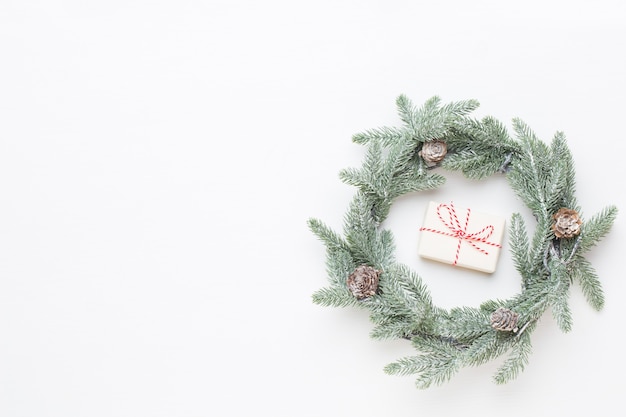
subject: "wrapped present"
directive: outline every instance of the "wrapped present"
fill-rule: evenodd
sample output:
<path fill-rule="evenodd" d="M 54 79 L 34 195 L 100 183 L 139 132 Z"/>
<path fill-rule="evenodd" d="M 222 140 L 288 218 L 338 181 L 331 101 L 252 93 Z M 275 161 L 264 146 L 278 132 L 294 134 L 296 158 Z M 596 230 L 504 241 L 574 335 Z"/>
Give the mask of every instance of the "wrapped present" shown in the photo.
<path fill-rule="evenodd" d="M 422 257 L 453 265 L 489 273 L 493 273 L 496 269 L 505 227 L 505 219 L 501 217 L 474 211 L 469 208 L 456 207 L 453 203 L 445 204 L 430 201 L 423 225 L 420 229 L 421 233 L 418 248 L 418 254 Z"/>

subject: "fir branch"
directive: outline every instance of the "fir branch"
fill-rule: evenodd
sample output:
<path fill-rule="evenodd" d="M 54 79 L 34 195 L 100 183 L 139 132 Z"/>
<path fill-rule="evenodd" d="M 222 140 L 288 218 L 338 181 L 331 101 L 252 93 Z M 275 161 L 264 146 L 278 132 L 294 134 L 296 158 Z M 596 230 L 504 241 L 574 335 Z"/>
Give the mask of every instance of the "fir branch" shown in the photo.
<path fill-rule="evenodd" d="M 465 100 L 447 103 L 442 108 L 440 113 L 453 116 L 455 120 L 460 120 L 464 116 L 469 114 L 480 106 L 480 103 L 476 100 L 470 99 L 472 100 Z"/>
<path fill-rule="evenodd" d="M 610 206 L 605 208 L 599 213 L 593 216 L 588 220 L 584 221 L 581 226 L 580 241 L 578 252 L 581 255 L 588 251 L 600 241 L 610 230 L 617 216 L 618 210 L 615 206 Z"/>
<path fill-rule="evenodd" d="M 385 173 L 383 169 L 383 162 L 382 147 L 379 141 L 370 141 L 368 144 L 366 153 L 361 172 L 362 172 L 370 185 L 372 190 L 384 189 L 389 181 L 389 177 Z"/>
<path fill-rule="evenodd" d="M 503 123 L 491 116 L 486 116 L 481 121 L 476 131 L 478 137 L 483 138 L 486 144 L 501 149 L 506 153 L 517 152 L 518 150 L 511 138 L 506 127 Z"/>
<path fill-rule="evenodd" d="M 418 356 L 414 356 L 402 358 L 395 362 L 388 364 L 384 369 L 385 373 L 392 375 L 410 375 L 417 374 L 417 378 L 415 382 L 417 388 L 421 389 L 425 389 L 433 385 L 439 385 L 449 380 L 459 369 L 459 348 L 452 344 L 439 338 L 429 337 L 414 337 L 411 342 L 418 350 L 425 353 Z"/>
<path fill-rule="evenodd" d="M 424 333 L 429 327 L 430 319 L 432 315 L 432 302 L 429 294 L 419 277 L 402 264 L 393 263 L 382 276 L 380 286 L 380 295 L 377 299 L 377 304 L 370 317 L 371 321 L 377 325 L 371 332 L 372 338 L 382 339 L 397 338 L 410 339 L 411 335 Z"/>
<path fill-rule="evenodd" d="M 367 264 L 383 270 L 393 262 L 395 247 L 393 243 L 393 236 L 390 231 L 378 230 L 378 219 L 372 215 L 375 207 L 364 193 L 357 193 L 351 203 L 344 219 L 344 231 L 347 242 L 350 248 L 350 253 L 353 255 L 355 262 Z"/>
<path fill-rule="evenodd" d="M 396 101 L 399 116 L 406 126 L 406 130 L 410 137 L 420 142 L 444 137 L 449 131 L 460 123 L 464 117 L 480 105 L 476 100 L 469 100 L 452 102 L 440 107 L 441 99 L 435 96 L 426 101 L 422 108 L 417 109 L 409 99 L 405 96 L 401 94 Z"/>
<path fill-rule="evenodd" d="M 479 310 L 484 313 L 489 314 L 501 307 L 506 307 L 504 306 L 508 303 L 506 301 L 498 299 L 494 299 L 496 300 L 487 300 L 482 303 L 479 307 Z"/>
<path fill-rule="evenodd" d="M 420 277 L 404 264 L 394 263 L 387 270 L 388 282 L 390 287 L 410 313 L 420 316 L 426 316 L 432 309 L 432 301 L 431 296 L 427 288 L 423 283 Z"/>
<path fill-rule="evenodd" d="M 500 165 L 499 161 L 493 164 L 493 160 L 488 156 L 484 155 L 480 155 L 470 150 L 461 150 L 461 151 L 453 153 L 446 157 L 442 164 L 442 168 L 453 171 L 460 171 L 468 178 L 478 180 L 489 176 L 496 172 Z"/>
<path fill-rule="evenodd" d="M 581 287 L 582 291 L 591 307 L 598 311 L 599 311 L 603 308 L 605 300 L 601 284 L 596 272 L 590 262 L 579 255 L 574 260 L 569 266 L 573 280 L 578 282 Z"/>
<path fill-rule="evenodd" d="M 526 328 L 524 334 L 520 335 L 512 346 L 510 355 L 497 371 L 493 378 L 495 383 L 500 384 L 504 384 L 517 377 L 519 373 L 523 371 L 529 360 L 529 356 L 532 350 L 530 335 L 535 326 L 535 322 Z"/>
<path fill-rule="evenodd" d="M 471 179 L 481 179 L 498 172 L 507 172 L 514 155 L 519 153 L 519 145 L 512 140 L 503 124 L 491 117 L 485 117 L 480 121 L 468 118 L 461 118 L 445 139 L 454 150 L 451 155 L 444 160 L 443 166 L 447 169 L 462 171 L 465 176 Z"/>
<path fill-rule="evenodd" d="M 571 330 L 573 320 L 570 308 L 568 302 L 569 283 L 570 279 L 567 270 L 566 265 L 557 259 L 553 259 L 550 268 L 551 274 L 549 280 L 552 286 L 548 301 L 552 307 L 552 312 L 557 324 L 565 334 Z"/>
<path fill-rule="evenodd" d="M 463 118 L 459 119 L 447 138 L 447 142 L 454 148 L 471 150 L 481 154 L 492 154 L 500 156 L 518 152 L 519 146 L 511 139 L 505 126 L 495 118 L 488 116 L 481 120 L 477 120 L 470 118 Z"/>
<path fill-rule="evenodd" d="M 335 232 L 323 223 L 320 219 L 310 218 L 308 221 L 308 225 L 311 231 L 324 243 L 327 248 L 332 249 L 339 249 L 348 251 L 349 247 L 342 237 Z"/>
<path fill-rule="evenodd" d="M 438 139 L 446 137 L 455 128 L 461 124 L 464 116 L 473 110 L 478 107 L 479 103 L 474 100 L 470 100 L 450 103 L 440 107 L 441 100 L 435 96 L 427 101 L 417 115 L 418 121 L 418 127 L 414 128 L 415 136 L 418 141 L 422 142 L 434 139 Z"/>
<path fill-rule="evenodd" d="M 423 174 L 416 170 L 401 173 L 397 175 L 394 182 L 390 188 L 388 193 L 390 198 L 394 199 L 402 195 L 415 192 L 419 192 L 438 188 L 444 184 L 446 180 L 442 175 L 434 173 Z"/>
<path fill-rule="evenodd" d="M 394 264 L 395 256 L 394 257 L 395 245 L 393 235 L 391 231 L 387 230 L 380 230 L 375 234 L 375 238 L 373 242 L 373 254 L 372 259 L 375 260 L 375 265 L 378 265 L 383 271 L 388 270 L 390 266 Z"/>
<path fill-rule="evenodd" d="M 377 225 L 376 221 L 370 216 L 373 209 L 372 205 L 364 193 L 360 192 L 354 196 L 344 217 L 344 230 L 345 238 L 351 250 L 356 252 L 362 260 L 366 260 L 368 256 L 364 253 L 369 251 L 369 247 L 375 238 Z"/>
<path fill-rule="evenodd" d="M 449 363 L 452 357 L 448 356 L 433 358 L 433 356 L 407 356 L 385 366 L 384 371 L 390 375 L 413 375 L 427 370 L 430 368 L 435 367 L 439 368 L 443 364 Z"/>
<path fill-rule="evenodd" d="M 416 350 L 424 354 L 425 357 L 427 354 L 443 356 L 448 356 L 452 358 L 457 356 L 463 347 L 457 340 L 443 335 L 424 334 L 414 335 L 411 339 L 411 343 Z"/>
<path fill-rule="evenodd" d="M 348 288 L 326 287 L 318 290 L 313 294 L 312 299 L 313 303 L 323 306 L 330 307 L 349 307 L 357 305 L 357 301 L 347 289 Z"/>
<path fill-rule="evenodd" d="M 571 331 L 573 323 L 573 317 L 568 302 L 568 292 L 566 287 L 559 287 L 555 292 L 552 303 L 552 313 L 560 330 L 565 333 Z"/>
<path fill-rule="evenodd" d="M 514 119 L 514 129 L 517 134 L 521 146 L 520 153 L 514 160 L 514 166 L 507 177 L 514 191 L 531 210 L 535 216 L 539 218 L 548 216 L 550 211 L 545 192 L 550 179 L 550 173 L 552 162 L 551 153 L 548 147 L 544 143 L 540 141 L 528 126 L 519 119 Z"/>
<path fill-rule="evenodd" d="M 367 144 L 371 141 L 378 141 L 384 148 L 400 140 L 401 140 L 407 136 L 407 130 L 403 127 L 380 127 L 378 128 L 370 129 L 360 133 L 355 134 L 352 138 L 353 142 L 360 144 Z"/>
<path fill-rule="evenodd" d="M 525 321 L 531 321 L 538 320 L 549 306 L 549 296 L 553 288 L 544 276 L 539 279 L 533 279 L 532 285 L 525 288 L 523 292 L 519 294 L 512 299 L 505 302 L 502 306 L 517 312 L 524 317 Z"/>
<path fill-rule="evenodd" d="M 380 340 L 399 339 L 406 338 L 406 335 L 416 331 L 418 327 L 414 321 L 407 317 L 394 317 L 392 321 L 388 316 L 383 316 L 388 320 L 381 321 L 370 333 L 370 337 L 374 339 Z"/>
<path fill-rule="evenodd" d="M 415 382 L 415 386 L 419 389 L 426 389 L 433 385 L 440 385 L 450 380 L 453 375 L 459 371 L 459 365 L 456 359 L 452 357 L 441 356 L 437 355 L 428 355 L 430 356 L 421 357 L 428 364 L 422 372 L 420 372 Z"/>
<path fill-rule="evenodd" d="M 416 153 L 413 141 L 407 140 L 400 140 L 391 146 L 383 163 L 381 171 L 387 181 L 386 182 L 387 187 L 391 185 L 390 182 L 397 174 L 402 173 L 412 168 L 416 165 L 409 163 L 414 158 Z"/>
<path fill-rule="evenodd" d="M 356 265 L 351 253 L 345 250 L 339 249 L 331 249 L 327 249 L 326 262 L 326 268 L 329 282 L 332 286 L 346 289 L 346 280 L 349 275 L 357 265 Z"/>
<path fill-rule="evenodd" d="M 546 213 L 555 212 L 558 208 L 563 206 L 564 195 L 569 192 L 568 187 L 568 181 L 567 177 L 568 167 L 564 164 L 563 160 L 559 159 L 559 155 L 556 155 L 551 152 L 551 162 L 552 168 L 546 179 L 543 192 L 545 201 Z"/>
<path fill-rule="evenodd" d="M 367 191 L 370 185 L 360 169 L 350 167 L 342 169 L 339 173 L 339 177 L 342 182 L 348 185 L 351 185 L 363 189 Z"/>
<path fill-rule="evenodd" d="M 529 257 L 527 267 L 529 274 L 538 275 L 547 271 L 544 270 L 544 260 L 546 252 L 552 244 L 553 234 L 550 217 L 546 214 L 537 218 L 537 225 L 529 246 Z"/>
<path fill-rule="evenodd" d="M 553 179 L 554 183 L 559 185 L 559 192 L 554 194 L 552 203 L 554 208 L 567 207 L 578 211 L 575 195 L 575 170 L 573 157 L 566 143 L 565 135 L 561 132 L 557 132 L 554 137 L 551 146 L 551 150 L 555 166 L 559 168 L 556 172 L 558 172 L 559 178 Z"/>
<path fill-rule="evenodd" d="M 440 314 L 436 324 L 437 333 L 454 339 L 464 343 L 481 337 L 492 330 L 489 325 L 489 315 L 492 311 L 486 312 L 479 309 L 468 307 L 458 307 L 450 310 L 450 313 L 444 315 Z"/>
<path fill-rule="evenodd" d="M 392 337 L 409 338 L 414 334 L 422 332 L 427 328 L 429 319 L 432 314 L 432 301 L 429 293 L 419 277 L 403 264 L 394 263 L 388 267 L 384 274 L 380 286 L 381 291 L 380 302 L 384 309 L 379 309 L 372 313 L 371 320 L 379 325 L 372 331 L 372 337 L 379 338 L 388 338 Z"/>
<path fill-rule="evenodd" d="M 474 340 L 470 346 L 463 352 L 463 362 L 465 366 L 476 366 L 481 365 L 500 356 L 505 353 L 508 348 L 508 343 L 503 343 L 497 332 L 492 330 L 493 331 L 486 332 L 482 335 Z"/>
<path fill-rule="evenodd" d="M 529 280 L 534 271 L 529 268 L 529 255 L 528 251 L 529 247 L 529 240 L 525 223 L 522 217 L 519 213 L 514 213 L 512 216 L 509 228 L 509 238 L 510 248 L 515 267 L 520 274 L 524 279 L 524 284 L 525 286 L 529 284 Z"/>
<path fill-rule="evenodd" d="M 417 121 L 418 117 L 416 108 L 410 99 L 404 95 L 400 95 L 396 100 L 396 105 L 399 117 L 406 125 L 410 132 L 414 134 L 417 130 Z M 437 101 L 438 104 L 438 98 Z"/>

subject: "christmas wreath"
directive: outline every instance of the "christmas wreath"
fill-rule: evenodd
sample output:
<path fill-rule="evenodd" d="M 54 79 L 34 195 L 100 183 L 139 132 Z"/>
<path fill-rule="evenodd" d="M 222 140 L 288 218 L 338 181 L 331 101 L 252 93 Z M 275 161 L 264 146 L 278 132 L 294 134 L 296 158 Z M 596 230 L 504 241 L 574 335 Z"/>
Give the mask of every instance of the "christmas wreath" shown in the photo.
<path fill-rule="evenodd" d="M 462 367 L 477 366 L 507 354 L 494 377 L 496 383 L 505 383 L 516 377 L 527 365 L 531 349 L 531 336 L 541 316 L 549 309 L 563 332 L 571 330 L 572 317 L 568 302 L 569 288 L 577 282 L 592 308 L 600 311 L 605 301 L 597 273 L 584 255 L 610 230 L 617 213 L 616 207 L 610 206 L 585 219 L 575 197 L 575 173 L 573 160 L 563 133 L 556 133 L 550 144 L 543 143 L 522 120 L 513 120 L 514 137 L 510 136 L 504 125 L 493 117 L 471 118 L 470 114 L 479 104 L 473 100 L 442 104 L 438 97 L 431 98 L 418 108 L 404 94 L 395 101 L 403 125 L 370 129 L 353 136 L 353 142 L 368 146 L 362 167 L 345 169 L 340 172 L 340 180 L 358 189 L 345 214 L 343 233 L 337 233 L 317 218 L 308 219 L 309 228 L 326 246 L 326 263 L 329 285 L 313 293 L 313 303 L 325 306 L 347 307 L 354 306 L 367 309 L 374 327 L 370 337 L 377 339 L 398 338 L 408 340 L 417 351 L 416 355 L 400 359 L 384 368 L 388 374 L 417 375 L 416 386 L 422 388 L 446 382 Z M 532 233 L 528 231 L 521 214 L 514 213 L 508 225 L 510 248 L 515 267 L 521 276 L 521 291 L 510 299 L 485 301 L 478 307 L 439 308 L 433 304 L 428 290 L 417 273 L 395 260 L 393 234 L 382 226 L 394 199 L 402 195 L 438 188 L 446 179 L 436 172 L 439 168 L 461 172 L 470 179 L 480 179 L 495 174 L 505 175 L 514 192 L 532 213 L 537 223 Z M 467 237 L 457 231 L 455 236 L 460 242 Z"/>

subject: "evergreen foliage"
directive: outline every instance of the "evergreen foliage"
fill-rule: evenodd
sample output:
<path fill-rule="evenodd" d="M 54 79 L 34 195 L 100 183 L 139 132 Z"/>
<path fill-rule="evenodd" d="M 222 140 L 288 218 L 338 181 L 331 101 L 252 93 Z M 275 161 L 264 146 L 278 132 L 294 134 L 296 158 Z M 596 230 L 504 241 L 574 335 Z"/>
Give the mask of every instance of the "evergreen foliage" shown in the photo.
<path fill-rule="evenodd" d="M 313 302 L 322 306 L 357 307 L 369 310 L 373 328 L 371 337 L 377 339 L 407 339 L 419 354 L 386 365 L 385 372 L 398 375 L 417 375 L 416 386 L 420 389 L 446 382 L 461 368 L 480 365 L 504 355 L 508 355 L 494 376 L 495 383 L 505 383 L 516 377 L 527 365 L 532 348 L 531 335 L 544 311 L 550 310 L 561 330 L 566 332 L 572 329 L 572 316 L 568 298 L 572 283 L 578 283 L 590 305 L 597 310 L 602 309 L 604 298 L 600 282 L 592 265 L 582 256 L 608 233 L 617 215 L 617 207 L 611 206 L 583 221 L 579 236 L 569 239 L 555 237 L 552 227 L 554 215 L 562 206 L 580 212 L 575 196 L 575 173 L 573 160 L 563 133 L 557 133 L 550 144 L 543 143 L 522 120 L 513 120 L 514 139 L 510 136 L 505 126 L 494 118 L 473 119 L 468 115 L 479 106 L 475 100 L 455 102 L 443 105 L 438 97 L 431 98 L 419 109 L 403 94 L 395 101 L 402 126 L 370 129 L 352 136 L 354 142 L 368 147 L 361 168 L 345 168 L 339 175 L 342 181 L 358 189 L 344 217 L 343 235 L 335 232 L 318 219 L 309 219 L 309 227 L 325 246 L 328 285 L 313 294 Z M 446 180 L 432 168 L 461 171 L 468 178 L 479 179 L 498 173 L 505 175 L 514 192 L 531 211 L 537 221 L 534 232 L 530 235 L 520 213 L 513 214 L 509 228 L 510 246 L 514 264 L 522 279 L 521 292 L 508 300 L 487 300 L 479 308 L 461 307 L 446 310 L 433 305 L 429 292 L 417 273 L 395 261 L 393 233 L 380 227 L 387 215 L 394 199 L 405 194 L 437 188 Z M 381 271 L 377 295 L 358 301 L 347 288 L 346 279 L 357 266 L 364 263 Z M 426 166 L 419 153 L 424 142 L 435 139 L 446 142 L 448 154 L 436 167 Z M 490 327 L 490 315 L 501 306 L 519 314 L 519 330 L 501 331 Z"/>

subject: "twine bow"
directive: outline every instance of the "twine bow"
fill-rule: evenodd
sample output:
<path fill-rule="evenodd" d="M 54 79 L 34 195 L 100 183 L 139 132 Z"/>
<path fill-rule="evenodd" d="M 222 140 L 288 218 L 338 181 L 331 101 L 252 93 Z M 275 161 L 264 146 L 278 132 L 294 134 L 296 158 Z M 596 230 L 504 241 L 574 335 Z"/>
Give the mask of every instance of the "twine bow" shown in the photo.
<path fill-rule="evenodd" d="M 468 225 L 471 213 L 471 209 L 467 208 L 467 213 L 464 224 L 462 227 L 453 203 L 448 204 L 439 204 L 436 211 L 438 217 L 442 223 L 446 226 L 449 231 L 442 231 L 435 229 L 422 227 L 419 231 L 426 231 L 459 239 L 458 242 L 454 261 L 451 265 L 456 265 L 458 261 L 462 242 L 465 241 L 477 250 L 486 255 L 490 254 L 486 250 L 476 245 L 479 243 L 496 247 L 501 248 L 500 244 L 487 241 L 494 232 L 494 225 L 488 225 L 484 227 L 479 231 L 474 233 L 467 233 Z M 443 209 L 447 212 L 448 221 L 442 213 Z"/>

